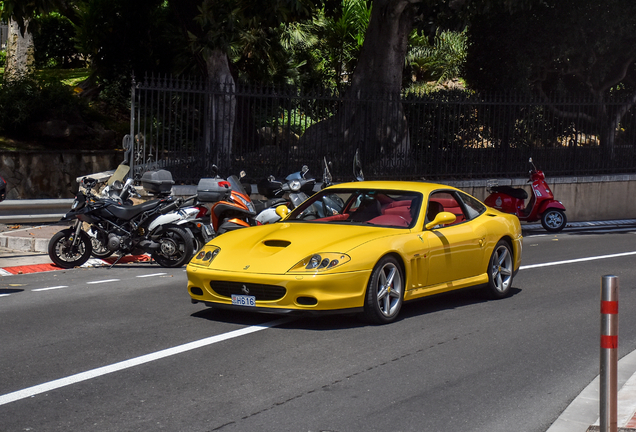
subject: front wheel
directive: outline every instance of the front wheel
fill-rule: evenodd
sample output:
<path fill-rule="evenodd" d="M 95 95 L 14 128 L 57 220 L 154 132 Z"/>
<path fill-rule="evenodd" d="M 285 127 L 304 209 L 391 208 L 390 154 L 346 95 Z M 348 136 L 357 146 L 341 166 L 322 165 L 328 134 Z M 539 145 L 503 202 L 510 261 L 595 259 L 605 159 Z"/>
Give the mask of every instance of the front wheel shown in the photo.
<path fill-rule="evenodd" d="M 64 268 L 71 268 L 83 265 L 90 257 L 92 250 L 91 241 L 88 235 L 84 232 L 80 230 L 80 237 L 73 246 L 73 241 L 75 234 L 75 229 L 71 228 L 60 231 L 51 238 L 48 247 L 48 254 L 52 261 L 58 266 Z"/>
<path fill-rule="evenodd" d="M 501 240 L 497 244 L 492 254 L 488 267 L 488 283 L 486 289 L 488 296 L 495 299 L 502 298 L 509 295 L 512 284 L 514 271 L 513 255 L 510 245 L 505 241 Z"/>
<path fill-rule="evenodd" d="M 398 262 L 394 257 L 386 256 L 379 261 L 374 268 L 369 281 L 365 297 L 364 312 L 366 319 L 375 324 L 384 324 L 389 323 L 395 320 L 400 310 L 403 303 L 404 293 L 404 281 L 403 272 Z"/>
<path fill-rule="evenodd" d="M 163 234 L 159 240 L 160 246 L 157 251 L 153 252 L 152 257 L 157 263 L 163 267 L 179 267 L 187 263 L 193 254 L 193 245 L 192 238 L 183 230 L 179 228 L 168 228 Z"/>
<path fill-rule="evenodd" d="M 547 231 L 552 232 L 559 232 L 565 227 L 567 223 L 567 219 L 565 214 L 562 210 L 558 209 L 549 209 L 541 215 L 541 224 Z"/>

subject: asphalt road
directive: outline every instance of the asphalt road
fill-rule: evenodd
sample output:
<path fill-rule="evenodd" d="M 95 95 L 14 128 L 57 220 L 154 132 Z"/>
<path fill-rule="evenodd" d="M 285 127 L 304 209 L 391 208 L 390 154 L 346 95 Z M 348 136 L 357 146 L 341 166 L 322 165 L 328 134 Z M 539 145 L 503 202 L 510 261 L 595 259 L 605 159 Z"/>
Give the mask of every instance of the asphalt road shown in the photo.
<path fill-rule="evenodd" d="M 185 269 L 165 269 L 145 263 L 104 268 L 79 269 L 0 278 L 0 349 L 0 431 L 416 431 L 544 431 L 598 373 L 599 305 L 601 275 L 612 274 L 620 277 L 620 357 L 636 348 L 636 254 L 581 261 L 568 261 L 636 251 L 634 231 L 597 233 L 525 236 L 523 265 L 566 263 L 522 269 L 516 277 L 512 297 L 488 302 L 476 291 L 465 291 L 406 304 L 398 322 L 385 326 L 369 326 L 352 315 L 283 320 L 279 316 L 217 312 L 190 303 L 185 288 Z M 35 385 L 35 391 L 20 392 Z"/>

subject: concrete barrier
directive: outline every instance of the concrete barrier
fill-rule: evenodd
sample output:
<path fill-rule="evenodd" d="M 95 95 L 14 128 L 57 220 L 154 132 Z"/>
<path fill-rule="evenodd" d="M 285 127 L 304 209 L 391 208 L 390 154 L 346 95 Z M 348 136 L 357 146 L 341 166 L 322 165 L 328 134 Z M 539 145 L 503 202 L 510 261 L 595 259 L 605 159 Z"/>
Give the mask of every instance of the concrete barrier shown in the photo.
<path fill-rule="evenodd" d="M 636 201 L 630 198 L 636 194 L 636 173 L 620 175 L 546 178 L 546 180 L 556 199 L 562 202 L 566 209 L 566 214 L 569 222 L 632 219 L 636 218 Z M 33 223 L 58 221 L 70 208 L 73 199 L 37 199 L 33 200 L 6 200 L 0 204 L 0 223 Z M 440 183 L 457 187 L 483 201 L 488 194 L 485 179 L 475 180 L 445 181 Z M 498 184 L 524 188 L 530 193 L 530 187 L 526 178 L 521 179 L 498 179 Z M 175 185 L 172 192 L 176 196 L 190 196 L 196 193 L 196 185 Z M 257 191 L 256 186 L 252 184 L 252 190 Z"/>

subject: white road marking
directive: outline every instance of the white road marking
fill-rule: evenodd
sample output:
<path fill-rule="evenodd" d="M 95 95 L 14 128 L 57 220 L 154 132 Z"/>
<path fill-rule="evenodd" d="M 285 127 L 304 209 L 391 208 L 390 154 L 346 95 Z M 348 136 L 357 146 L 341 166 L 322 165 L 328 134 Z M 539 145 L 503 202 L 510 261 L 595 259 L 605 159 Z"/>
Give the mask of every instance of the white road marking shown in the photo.
<path fill-rule="evenodd" d="M 263 330 L 289 322 L 294 319 L 288 317 L 258 325 L 248 327 L 177 346 L 109 365 L 98 368 L 59 379 L 6 394 L 0 396 L 0 406 L 70 385 L 102 376 L 111 373 L 179 354 L 227 340 Z"/>
<path fill-rule="evenodd" d="M 539 264 L 525 265 L 520 266 L 520 270 L 535 268 L 551 266 L 567 264 L 589 261 L 604 259 L 614 258 L 628 256 L 636 255 L 636 251 L 621 253 L 614 254 L 591 257 L 560 261 L 551 262 Z"/>
<path fill-rule="evenodd" d="M 168 273 L 156 273 L 152 274 L 142 275 L 135 276 L 138 278 L 142 278 L 158 276 L 166 275 Z"/>
<path fill-rule="evenodd" d="M 112 282 L 116 282 L 121 280 L 119 279 L 108 279 L 106 280 L 102 280 L 86 282 L 88 284 L 98 284 Z"/>
<path fill-rule="evenodd" d="M 68 288 L 68 286 L 53 286 L 55 287 L 50 287 L 35 289 L 31 290 L 35 292 L 40 291 L 54 290 L 57 289 Z"/>
<path fill-rule="evenodd" d="M 9 296 L 11 295 L 9 294 L 0 294 L 0 297 Z"/>

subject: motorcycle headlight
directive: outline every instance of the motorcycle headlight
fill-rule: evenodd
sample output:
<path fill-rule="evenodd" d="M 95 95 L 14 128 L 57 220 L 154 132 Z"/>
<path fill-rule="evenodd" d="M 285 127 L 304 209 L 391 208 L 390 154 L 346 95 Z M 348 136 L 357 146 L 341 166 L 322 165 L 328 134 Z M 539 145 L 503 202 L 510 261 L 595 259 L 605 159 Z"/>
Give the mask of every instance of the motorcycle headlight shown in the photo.
<path fill-rule="evenodd" d="M 290 189 L 295 192 L 299 191 L 301 187 L 301 184 L 299 180 L 292 180 L 290 184 Z"/>
<path fill-rule="evenodd" d="M 348 255 L 339 253 L 320 253 L 318 254 L 314 254 L 307 257 L 295 265 L 290 271 L 294 272 L 317 271 L 324 271 L 329 270 L 346 263 L 351 260 Z"/>
<path fill-rule="evenodd" d="M 219 253 L 221 249 L 217 247 L 210 248 L 206 247 L 199 252 L 197 254 L 191 261 L 192 264 L 203 266 L 209 266 L 210 264 Z"/>

